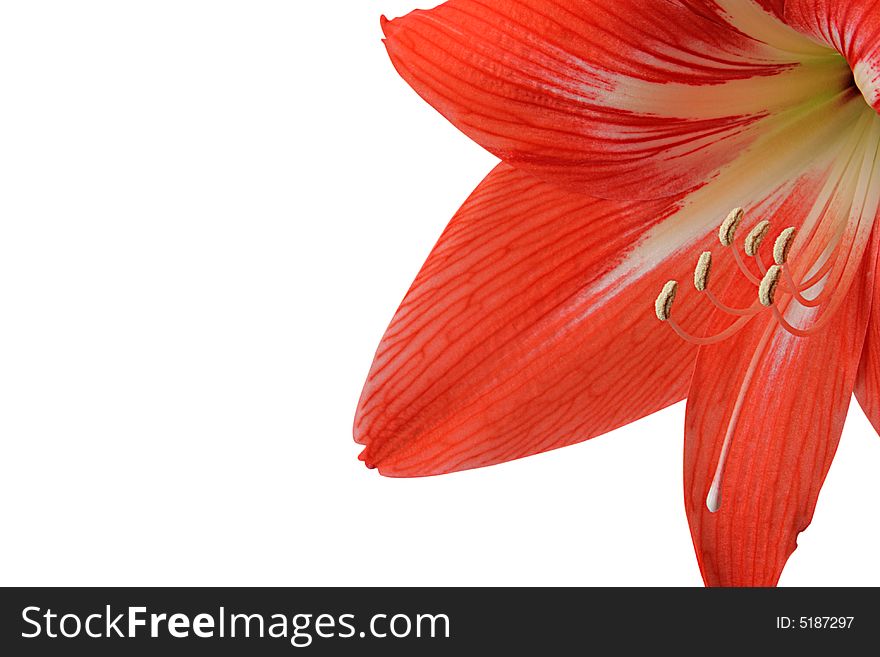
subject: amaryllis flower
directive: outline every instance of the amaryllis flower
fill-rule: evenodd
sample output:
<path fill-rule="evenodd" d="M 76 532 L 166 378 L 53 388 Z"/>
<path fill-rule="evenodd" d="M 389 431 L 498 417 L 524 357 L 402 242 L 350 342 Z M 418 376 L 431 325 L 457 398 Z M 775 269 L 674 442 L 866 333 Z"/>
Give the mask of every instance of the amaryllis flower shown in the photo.
<path fill-rule="evenodd" d="M 383 24 L 387 51 L 402 77 L 446 118 L 502 161 L 475 190 L 444 231 L 381 342 L 358 408 L 354 431 L 366 465 L 394 477 L 433 475 L 494 464 L 593 438 L 687 397 L 684 456 L 685 508 L 704 581 L 710 585 L 774 585 L 812 514 L 839 439 L 853 390 L 875 428 L 880 429 L 880 306 L 875 311 L 880 194 L 880 1 L 866 0 L 454 0 Z"/>

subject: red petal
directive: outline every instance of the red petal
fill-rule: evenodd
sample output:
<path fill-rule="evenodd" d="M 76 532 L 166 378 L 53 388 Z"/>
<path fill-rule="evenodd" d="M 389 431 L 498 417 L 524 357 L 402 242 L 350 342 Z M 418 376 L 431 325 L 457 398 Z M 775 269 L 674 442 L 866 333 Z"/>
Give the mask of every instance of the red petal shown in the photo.
<path fill-rule="evenodd" d="M 856 81 L 866 99 L 876 110 L 880 111 L 880 2 L 876 0 L 788 0 L 785 6 L 785 19 L 790 25 L 837 50 L 846 57 L 855 74 Z"/>
<path fill-rule="evenodd" d="M 629 203 L 602 201 L 560 190 L 503 163 L 482 183 L 450 223 L 412 287 L 382 341 L 360 402 L 355 425 L 355 439 L 366 446 L 360 458 L 387 476 L 414 476 L 436 474 L 498 463 L 588 439 L 678 401 L 684 396 L 696 351 L 655 319 L 652 300 L 670 275 L 690 276 L 691 257 L 680 258 L 676 267 L 661 261 L 659 271 L 598 284 L 632 250 L 637 236 L 672 212 L 667 203 Z M 708 307 L 694 308 L 695 294 L 680 303 L 698 318 L 708 316 Z"/>
<path fill-rule="evenodd" d="M 871 316 L 868 324 L 865 342 L 861 356 L 855 387 L 855 395 L 862 409 L 873 426 L 880 434 L 880 288 L 875 279 Z"/>
<path fill-rule="evenodd" d="M 825 51 L 749 3 L 679 2 L 652 0 L 493 0 L 451 0 L 430 11 L 418 11 L 383 25 L 387 49 L 397 70 L 414 89 L 465 133 L 507 162 L 549 181 L 604 198 L 662 198 L 698 186 L 748 145 L 773 113 L 843 88 L 851 81 L 846 66 L 808 66 L 801 61 Z"/>
<path fill-rule="evenodd" d="M 405 476 L 440 473 L 501 462 L 583 440 L 620 426 L 683 397 L 694 352 L 653 316 L 653 300 L 668 278 L 689 279 L 699 251 L 717 244 L 718 224 L 734 205 L 743 205 L 749 215 L 741 230 L 747 231 L 762 218 L 773 218 L 777 226 L 800 225 L 785 208 L 791 205 L 807 213 L 832 174 L 840 175 L 839 157 L 846 163 L 863 126 L 864 105 L 858 99 L 828 104 L 814 115 L 762 141 L 763 147 L 747 153 L 709 184 L 679 199 L 638 203 L 602 201 L 555 187 L 506 164 L 495 169 L 451 222 L 410 291 L 381 344 L 359 406 L 354 437 L 367 447 L 361 457 L 387 474 Z M 683 290 L 674 313 L 687 318 L 687 329 L 700 333 L 711 305 L 697 294 Z M 726 253 L 713 266 L 713 286 L 723 286 L 732 258 Z"/>
<path fill-rule="evenodd" d="M 873 426 L 880 434 L 880 284 L 875 276 L 870 319 L 868 323 L 865 341 L 861 356 L 855 387 L 855 395 L 862 409 Z"/>
<path fill-rule="evenodd" d="M 810 523 L 822 483 L 833 458 L 848 409 L 869 312 L 874 258 L 865 256 L 861 272 L 829 326 L 813 337 L 797 338 L 783 330 L 769 314 L 755 320 L 733 340 L 700 351 L 688 400 L 685 441 L 685 487 L 686 507 L 699 563 L 707 586 L 775 586 L 787 560 L 796 547 L 796 538 Z M 720 509 L 710 513 L 706 503 L 727 435 L 730 447 L 724 465 L 720 491 Z M 809 326 L 816 316 L 803 311 L 799 324 Z"/>

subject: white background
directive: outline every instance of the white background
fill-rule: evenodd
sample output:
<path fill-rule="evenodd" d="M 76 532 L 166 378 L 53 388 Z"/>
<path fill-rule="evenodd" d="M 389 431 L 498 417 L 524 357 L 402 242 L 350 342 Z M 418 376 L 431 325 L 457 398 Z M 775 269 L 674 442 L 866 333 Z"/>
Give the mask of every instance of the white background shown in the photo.
<path fill-rule="evenodd" d="M 423 480 L 386 480 L 359 463 L 350 430 L 358 395 L 383 330 L 443 226 L 495 161 L 422 102 L 395 73 L 380 42 L 379 14 L 399 15 L 417 6 L 416 0 L 325 2 L 4 2 L 0 11 L 0 460 L 0 585 L 539 585 L 700 585 L 684 512 L 681 475 L 683 405 L 590 442 L 494 468 Z M 783 575 L 782 584 L 880 584 L 880 441 L 855 404 L 814 518 Z"/>

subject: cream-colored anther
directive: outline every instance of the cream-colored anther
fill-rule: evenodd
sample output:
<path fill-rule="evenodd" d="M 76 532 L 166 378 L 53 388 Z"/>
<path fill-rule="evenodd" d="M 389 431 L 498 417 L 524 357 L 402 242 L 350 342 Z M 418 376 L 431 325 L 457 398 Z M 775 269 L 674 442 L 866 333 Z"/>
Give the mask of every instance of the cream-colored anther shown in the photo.
<path fill-rule="evenodd" d="M 771 265 L 762 280 L 759 287 L 759 300 L 762 305 L 768 307 L 773 306 L 776 291 L 782 274 L 782 267 L 778 265 Z"/>
<path fill-rule="evenodd" d="M 745 239 L 744 248 L 746 254 L 753 258 L 757 253 L 770 228 L 770 222 L 765 220 L 754 226 Z"/>
<path fill-rule="evenodd" d="M 712 260 L 712 256 L 711 252 L 707 251 L 701 254 L 698 260 L 694 273 L 694 285 L 697 290 L 701 292 L 707 288 L 711 271 Z"/>
<path fill-rule="evenodd" d="M 675 299 L 678 287 L 677 281 L 671 280 L 665 284 L 655 302 L 655 310 L 658 320 L 666 322 L 669 318 L 673 303 Z"/>
<path fill-rule="evenodd" d="M 733 242 L 737 230 L 744 216 L 744 210 L 741 208 L 734 208 L 728 215 L 722 223 L 719 229 L 719 239 L 722 245 L 726 247 L 730 246 Z"/>
<path fill-rule="evenodd" d="M 774 254 L 774 262 L 778 265 L 782 265 L 786 264 L 789 254 L 796 232 L 795 227 L 789 227 L 782 231 L 775 242 L 773 254 Z"/>

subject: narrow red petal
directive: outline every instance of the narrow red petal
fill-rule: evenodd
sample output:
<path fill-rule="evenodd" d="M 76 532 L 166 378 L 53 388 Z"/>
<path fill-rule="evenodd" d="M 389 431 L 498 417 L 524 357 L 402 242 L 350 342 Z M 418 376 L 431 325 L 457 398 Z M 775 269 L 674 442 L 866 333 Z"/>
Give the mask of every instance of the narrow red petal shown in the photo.
<path fill-rule="evenodd" d="M 871 314 L 867 329 L 865 341 L 860 360 L 855 387 L 855 395 L 863 411 L 877 432 L 880 433 L 880 287 L 875 280 Z"/>
<path fill-rule="evenodd" d="M 503 163 L 482 183 L 451 222 L 423 268 L 382 341 L 358 407 L 354 438 L 365 446 L 361 459 L 390 476 L 420 476 L 490 465 L 581 441 L 611 430 L 683 398 L 696 351 L 655 319 L 652 301 L 669 275 L 687 276 L 693 264 L 687 256 L 674 266 L 659 261 L 660 270 L 599 284 L 633 249 L 640 235 L 675 209 L 668 202 L 632 203 L 603 201 L 561 190 Z M 709 314 L 693 294 L 681 304 L 698 318 Z"/>
<path fill-rule="evenodd" d="M 451 0 L 430 11 L 419 11 L 383 24 L 388 52 L 397 70 L 414 89 L 460 129 L 503 160 L 551 182 L 602 198 L 660 198 L 690 189 L 702 183 L 745 148 L 774 113 L 835 92 L 849 83 L 847 68 L 824 65 L 815 69 L 803 63 L 823 50 L 750 2 L 607 0 Z"/>
<path fill-rule="evenodd" d="M 866 333 L 865 341 L 860 360 L 855 387 L 855 395 L 863 411 L 877 432 L 880 433 L 880 283 L 875 275 L 873 294 L 871 300 L 871 314 Z M 875 221 L 880 220 L 880 215 Z M 879 270 L 876 276 L 880 276 Z"/>
<path fill-rule="evenodd" d="M 796 338 L 780 327 L 770 315 L 755 320 L 733 340 L 700 351 L 688 402 L 685 439 L 685 499 L 693 539 L 704 580 L 710 586 L 774 586 L 796 544 L 796 536 L 810 524 L 819 493 L 833 458 L 848 409 L 868 319 L 873 282 L 874 257 L 864 257 L 862 271 L 830 325 L 813 337 Z M 726 438 L 730 446 L 724 461 L 716 512 L 711 512 L 706 503 L 719 468 Z M 808 327 L 814 320 L 816 311 L 800 311 L 799 322 Z"/>

